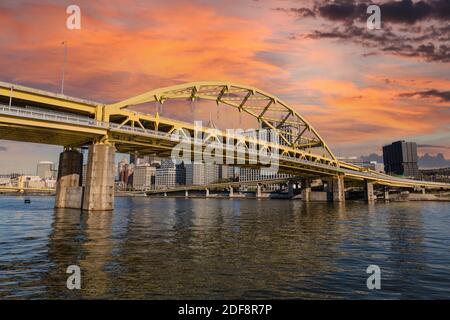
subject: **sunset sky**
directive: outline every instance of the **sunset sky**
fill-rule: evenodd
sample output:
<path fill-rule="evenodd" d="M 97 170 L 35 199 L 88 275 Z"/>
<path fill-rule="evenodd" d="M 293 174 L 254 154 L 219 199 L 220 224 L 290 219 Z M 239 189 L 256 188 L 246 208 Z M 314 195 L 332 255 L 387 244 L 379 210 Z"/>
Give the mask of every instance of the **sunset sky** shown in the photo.
<path fill-rule="evenodd" d="M 364 155 L 374 152 L 381 154 L 381 145 L 400 139 L 415 141 L 420 145 L 419 153 L 442 153 L 450 159 L 450 0 L 396 1 L 373 1 L 381 7 L 382 29 L 373 31 L 366 28 L 368 1 L 237 0 L 157 1 L 142 0 L 90 1 L 33 1 L 1 0 L 0 5 L 0 80 L 57 92 L 60 88 L 63 53 L 62 40 L 69 41 L 65 93 L 72 96 L 103 102 L 112 102 L 163 86 L 198 80 L 216 80 L 231 81 L 254 86 L 280 97 L 289 103 L 315 127 L 337 155 L 345 156 Z M 33 172 L 38 160 L 56 160 L 61 148 L 12 142 L 0 139 L 0 173 L 15 171 Z M 75 3 L 81 7 L 81 30 L 67 30 L 66 25 L 66 7 Z"/>

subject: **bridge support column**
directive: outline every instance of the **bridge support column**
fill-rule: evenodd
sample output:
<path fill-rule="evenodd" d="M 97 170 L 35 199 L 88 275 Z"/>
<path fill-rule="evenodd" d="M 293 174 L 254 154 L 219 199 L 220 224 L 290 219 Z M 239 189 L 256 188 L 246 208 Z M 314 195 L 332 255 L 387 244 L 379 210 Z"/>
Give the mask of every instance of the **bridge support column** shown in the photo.
<path fill-rule="evenodd" d="M 374 186 L 372 182 L 365 181 L 364 188 L 364 192 L 365 200 L 369 202 L 371 202 L 375 201 L 376 197 L 375 196 L 374 190 Z"/>
<path fill-rule="evenodd" d="M 232 188 L 230 185 L 229 190 L 229 198 L 233 198 L 234 194 L 233 186 Z"/>
<path fill-rule="evenodd" d="M 206 197 L 209 197 L 210 196 L 210 192 L 209 188 L 207 188 L 205 189 L 206 193 Z"/>
<path fill-rule="evenodd" d="M 294 183 L 292 181 L 288 181 L 287 185 L 288 187 L 288 197 L 291 198 L 294 196 Z"/>
<path fill-rule="evenodd" d="M 261 185 L 259 184 L 257 185 L 256 194 L 256 198 L 258 199 L 262 197 Z"/>
<path fill-rule="evenodd" d="M 189 193 L 188 190 L 185 190 L 185 197 L 188 198 L 189 197 Z"/>
<path fill-rule="evenodd" d="M 390 188 L 386 187 L 384 189 L 384 199 L 385 201 L 389 201 L 390 200 L 389 197 L 389 189 Z"/>
<path fill-rule="evenodd" d="M 301 181 L 302 193 L 302 200 L 306 201 L 310 201 L 311 191 L 311 183 L 310 179 L 304 179 Z"/>
<path fill-rule="evenodd" d="M 86 177 L 86 184 L 84 192 L 83 203 L 82 209 L 90 211 L 102 211 L 113 210 L 114 206 L 114 171 L 115 163 L 114 159 L 115 153 L 115 147 L 108 144 L 94 144 L 89 147 L 89 153 Z"/>
<path fill-rule="evenodd" d="M 333 202 L 341 202 L 345 201 L 345 194 L 344 177 L 340 176 L 338 177 L 333 177 L 331 181 L 332 189 L 332 198 Z"/>
<path fill-rule="evenodd" d="M 83 188 L 82 187 L 82 175 L 83 157 L 81 153 L 75 150 L 65 150 L 60 154 L 58 175 L 56 187 L 55 206 L 57 208 L 66 208 L 81 209 L 82 203 Z"/>

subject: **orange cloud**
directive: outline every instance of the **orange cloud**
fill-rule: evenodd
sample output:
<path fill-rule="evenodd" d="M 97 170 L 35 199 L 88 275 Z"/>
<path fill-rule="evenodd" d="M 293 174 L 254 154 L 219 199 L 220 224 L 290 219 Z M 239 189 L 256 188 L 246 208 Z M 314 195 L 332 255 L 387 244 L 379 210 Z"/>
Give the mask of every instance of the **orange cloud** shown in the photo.
<path fill-rule="evenodd" d="M 387 88 L 381 89 L 362 86 L 357 86 L 354 82 L 323 79 L 316 79 L 303 82 L 303 86 L 323 97 L 321 105 L 316 107 L 322 112 L 309 114 L 311 107 L 306 110 L 306 116 L 331 143 L 345 143 L 369 141 L 383 139 L 393 140 L 399 137 L 430 134 L 437 130 L 446 128 L 450 122 L 450 113 L 448 109 L 438 112 L 436 104 L 423 102 L 413 98 L 401 98 L 400 94 L 404 91 L 393 88 Z M 297 106 L 298 110 L 303 107 Z"/>
<path fill-rule="evenodd" d="M 258 52 L 272 50 L 274 45 L 263 41 L 270 35 L 270 31 L 260 23 L 236 17 L 219 15 L 212 7 L 200 7 L 187 3 L 180 3 L 175 10 L 172 6 L 157 5 L 152 10 L 138 11 L 134 18 L 141 26 L 127 26 L 128 21 L 112 13 L 110 6 L 98 7 L 94 10 L 82 10 L 82 30 L 71 31 L 65 30 L 65 8 L 61 6 L 41 5 L 31 8 L 16 18 L 22 20 L 34 17 L 42 17 L 39 23 L 39 28 L 13 21 L 1 22 L 0 27 L 14 35 L 15 40 L 10 43 L 8 49 L 16 54 L 15 60 L 21 65 L 19 73 L 17 66 L 6 66 L 6 73 L 12 73 L 17 81 L 57 83 L 60 73 L 62 61 L 62 51 L 61 40 L 68 39 L 69 49 L 67 72 L 67 86 L 68 90 L 86 93 L 92 98 L 111 101 L 152 89 L 159 86 L 176 82 L 200 79 L 216 79 L 251 83 L 265 74 L 284 73 L 279 67 L 254 58 Z M 89 86 L 88 91 L 76 89 L 84 84 Z"/>
<path fill-rule="evenodd" d="M 150 2 L 118 0 L 80 2 L 82 13 L 82 30 L 68 31 L 65 26 L 67 16 L 64 5 L 42 2 L 30 5 L 7 2 L 0 4 L 0 65 L 3 81 L 13 81 L 55 91 L 59 90 L 63 57 L 62 40 L 68 40 L 69 50 L 66 77 L 66 94 L 107 102 L 115 101 L 159 87 L 194 80 L 218 80 L 231 81 L 252 85 L 279 96 L 292 105 L 311 123 L 332 146 L 363 144 L 379 147 L 381 143 L 407 136 L 431 135 L 448 130 L 449 116 L 448 105 L 437 100 L 400 96 L 404 93 L 427 89 L 448 90 L 450 82 L 442 64 L 417 63 L 389 58 L 385 60 L 381 57 L 363 57 L 365 51 L 353 45 L 341 45 L 335 41 L 303 39 L 292 40 L 289 35 L 306 31 L 315 22 L 292 19 L 271 10 L 278 2 L 251 3 L 235 2 L 235 7 L 225 2 L 197 3 L 184 1 Z"/>

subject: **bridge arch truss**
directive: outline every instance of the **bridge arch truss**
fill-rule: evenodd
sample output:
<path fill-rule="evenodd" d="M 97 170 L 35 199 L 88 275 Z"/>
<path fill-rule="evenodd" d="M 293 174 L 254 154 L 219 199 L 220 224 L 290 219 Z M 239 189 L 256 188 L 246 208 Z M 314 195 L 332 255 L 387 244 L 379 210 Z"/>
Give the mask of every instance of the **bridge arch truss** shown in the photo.
<path fill-rule="evenodd" d="M 161 117 L 157 111 L 154 115 L 131 111 L 132 107 L 152 102 L 162 105 L 169 100 L 183 100 L 187 102 L 201 100 L 213 101 L 218 105 L 223 105 L 231 107 L 256 119 L 260 127 L 277 132 L 280 148 L 280 154 L 284 156 L 298 158 L 326 164 L 338 165 L 338 161 L 329 147 L 316 130 L 292 107 L 277 97 L 254 87 L 224 82 L 192 82 L 153 90 L 119 102 L 105 106 L 105 121 L 116 122 L 123 126 L 136 126 L 146 130 L 156 130 L 166 132 L 182 129 L 193 130 L 193 126 L 183 122 Z"/>

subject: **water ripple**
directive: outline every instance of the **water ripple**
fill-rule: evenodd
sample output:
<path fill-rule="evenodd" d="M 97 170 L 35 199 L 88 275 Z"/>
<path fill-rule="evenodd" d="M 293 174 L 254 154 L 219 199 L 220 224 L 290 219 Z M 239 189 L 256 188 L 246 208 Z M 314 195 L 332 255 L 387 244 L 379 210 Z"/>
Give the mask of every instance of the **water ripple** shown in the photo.
<path fill-rule="evenodd" d="M 67 298 L 118 298 L 157 299 L 174 298 L 207 299 L 229 298 L 258 299 L 268 298 L 341 299 L 423 299 L 427 298 L 448 299 L 450 295 L 450 233 L 450 204 L 426 202 L 379 203 L 372 205 L 356 202 L 340 204 L 274 200 L 180 199 L 116 198 L 116 210 L 112 213 L 81 213 L 77 210 L 54 210 L 52 197 L 32 197 L 31 204 L 24 204 L 22 197 L 0 197 L 0 298 Z M 80 266 L 82 273 L 82 291 L 71 291 L 66 288 L 66 268 L 73 264 Z M 367 265 L 379 265 L 382 273 L 382 289 L 374 291 L 366 289 Z"/>

